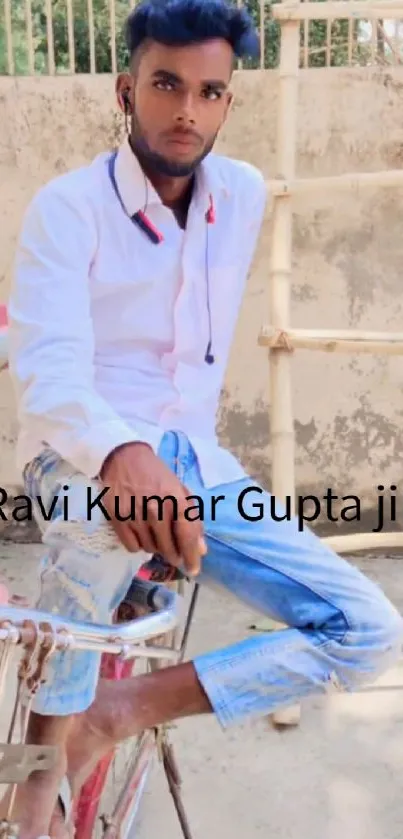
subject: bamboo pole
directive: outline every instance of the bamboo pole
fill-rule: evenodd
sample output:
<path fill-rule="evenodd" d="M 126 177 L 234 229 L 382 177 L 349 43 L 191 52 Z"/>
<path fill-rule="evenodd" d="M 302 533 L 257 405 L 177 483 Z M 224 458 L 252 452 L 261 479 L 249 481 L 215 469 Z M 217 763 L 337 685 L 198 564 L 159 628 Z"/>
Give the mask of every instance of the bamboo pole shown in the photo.
<path fill-rule="evenodd" d="M 397 50 L 396 49 L 396 44 L 392 40 L 387 34 L 385 30 L 384 24 L 379 21 L 377 23 L 378 29 L 381 35 L 383 40 L 388 46 L 390 50 L 393 57 L 393 64 L 395 65 L 402 64 L 402 60 L 401 60 Z"/>
<path fill-rule="evenodd" d="M 87 0 L 88 21 L 89 33 L 90 59 L 90 71 L 91 75 L 97 74 L 96 73 L 95 41 L 94 17 L 93 0 Z"/>
<path fill-rule="evenodd" d="M 258 340 L 258 345 L 276 349 L 282 348 L 287 350 L 300 349 L 333 352 L 362 352 L 374 354 L 397 355 L 403 355 L 403 333 L 369 332 L 357 330 L 323 329 L 278 329 L 270 325 L 262 327 Z"/>
<path fill-rule="evenodd" d="M 331 66 L 332 50 L 332 25 L 333 21 L 329 18 L 327 21 L 327 27 L 326 50 L 326 66 L 329 67 Z"/>
<path fill-rule="evenodd" d="M 377 52 L 377 30 L 376 23 L 377 25 L 377 21 L 371 21 L 371 62 L 374 64 L 376 60 Z"/>
<path fill-rule="evenodd" d="M 75 71 L 75 53 L 74 30 L 74 23 L 73 4 L 73 0 L 66 0 L 67 10 L 67 22 L 68 44 L 69 67 L 71 75 L 74 75 Z"/>
<path fill-rule="evenodd" d="M 46 20 L 47 41 L 48 61 L 48 71 L 49 75 L 54 75 L 56 71 L 54 42 L 53 21 L 53 9 L 51 0 L 45 0 Z"/>
<path fill-rule="evenodd" d="M 260 35 L 260 68 L 265 70 L 265 40 L 266 42 L 265 34 L 266 12 L 265 4 L 265 0 L 260 0 L 259 7 L 260 5 L 260 25 L 259 29 Z"/>
<path fill-rule="evenodd" d="M 307 18 L 304 22 L 303 31 L 304 32 L 303 45 L 304 66 L 306 69 L 309 65 L 309 44 L 310 26 L 310 22 Z"/>
<path fill-rule="evenodd" d="M 35 52 L 33 36 L 33 31 L 32 8 L 31 0 L 25 0 L 25 18 L 26 26 L 27 42 L 28 64 L 29 74 L 34 76 L 35 70 Z"/>
<path fill-rule="evenodd" d="M 6 36 L 7 54 L 7 65 L 8 75 L 13 76 L 15 69 L 14 56 L 13 49 L 12 26 L 11 4 L 11 0 L 4 0 L 4 15 Z"/>
<path fill-rule="evenodd" d="M 364 550 L 378 550 L 403 548 L 403 532 L 381 532 L 377 533 L 372 532 L 368 533 L 357 533 L 348 535 L 325 537 L 320 540 L 333 550 L 341 554 L 352 553 Z"/>
<path fill-rule="evenodd" d="M 277 141 L 277 177 L 267 183 L 274 200 L 273 223 L 273 240 L 270 261 L 270 308 L 272 320 L 276 326 L 263 327 L 258 343 L 268 347 L 270 363 L 272 466 L 273 494 L 284 500 L 287 495 L 291 499 L 292 513 L 295 507 L 295 471 L 293 419 L 291 385 L 291 351 L 296 345 L 311 348 L 331 350 L 403 352 L 403 334 L 369 333 L 358 331 L 348 332 L 344 330 L 293 330 L 289 328 L 290 308 L 292 238 L 292 203 L 286 200 L 292 195 L 324 190 L 355 190 L 367 186 L 403 186 L 403 171 L 364 173 L 321 178 L 294 179 L 297 132 L 297 103 L 299 60 L 299 28 L 301 19 L 306 22 L 312 19 L 356 19 L 403 18 L 403 0 L 372 3 L 358 0 L 328 0 L 325 4 L 310 0 L 285 1 L 271 7 L 272 15 L 281 22 L 281 49 L 279 73 L 278 126 Z M 358 550 L 383 545 L 403 546 L 403 534 L 376 534 L 372 533 L 322 539 L 323 543 L 338 550 Z M 275 712 L 272 716 L 273 723 L 278 726 L 297 725 L 300 719 L 300 704 Z M 349 41 L 349 56 L 351 61 L 352 31 Z M 275 623 L 270 629 L 279 628 L 284 625 Z"/>
<path fill-rule="evenodd" d="M 112 74 L 116 74 L 117 70 L 117 62 L 116 39 L 116 17 L 115 0 L 109 0 L 110 27 L 111 56 L 111 70 Z"/>
<path fill-rule="evenodd" d="M 269 350 L 270 372 L 270 429 L 272 445 L 272 493 L 285 502 L 288 495 L 291 499 L 292 511 L 295 503 L 294 430 L 292 403 L 291 372 L 291 360 L 288 351 L 274 351 Z M 279 82 L 277 129 L 277 171 L 281 177 L 294 179 L 297 136 L 297 126 L 300 24 L 294 21 L 281 24 L 281 46 L 278 76 Z M 291 278 L 292 256 L 292 207 L 285 195 L 280 194 L 275 201 L 273 211 L 272 246 L 270 258 L 269 307 L 274 323 L 282 329 L 288 329 L 290 317 Z M 277 710 L 272 716 L 272 723 L 276 726 L 297 725 L 300 718 L 300 705 Z"/>
<path fill-rule="evenodd" d="M 353 20 L 350 18 L 348 22 L 348 66 L 351 66 L 352 62 L 353 54 Z"/>
<path fill-rule="evenodd" d="M 352 18 L 368 20 L 389 19 L 403 19 L 403 0 L 378 0 L 374 3 L 369 0 L 329 0 L 325 3 L 319 3 L 314 0 L 308 0 L 302 4 L 295 0 L 286 0 L 284 2 L 272 5 L 271 10 L 272 17 L 285 22 L 298 21 L 309 19 L 313 20 L 346 19 Z"/>
<path fill-rule="evenodd" d="M 363 188 L 386 187 L 403 187 L 403 169 L 369 172 L 351 173 L 313 178 L 303 178 L 293 179 L 281 177 L 267 180 L 267 187 L 272 197 L 310 194 L 314 192 L 341 191 L 358 191 Z"/>
<path fill-rule="evenodd" d="M 243 68 L 243 62 L 242 58 L 238 58 L 237 63 L 238 70 L 242 70 Z M 237 6 L 238 8 L 242 8 L 243 6 L 243 0 L 237 0 Z"/>
<path fill-rule="evenodd" d="M 293 417 L 291 392 L 290 359 L 287 352 L 270 353 L 271 421 L 271 436 L 273 448 L 272 481 L 274 493 L 283 500 L 288 496 L 293 496 L 295 491 L 294 467 Z M 293 177 L 295 166 L 298 67 L 299 49 L 299 24 L 293 23 L 284 26 L 279 74 L 279 104 L 277 146 L 277 168 L 288 177 Z M 274 204 L 272 242 L 270 265 L 270 311 L 273 321 L 280 329 L 288 330 L 290 317 L 292 222 L 292 213 L 290 203 L 281 195 Z"/>

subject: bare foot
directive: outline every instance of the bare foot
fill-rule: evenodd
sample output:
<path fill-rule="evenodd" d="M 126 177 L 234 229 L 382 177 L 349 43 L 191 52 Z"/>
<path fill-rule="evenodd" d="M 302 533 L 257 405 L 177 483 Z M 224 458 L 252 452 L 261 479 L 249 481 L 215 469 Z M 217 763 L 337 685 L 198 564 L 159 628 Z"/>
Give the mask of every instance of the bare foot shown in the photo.
<path fill-rule="evenodd" d="M 101 679 L 98 685 L 97 694 L 93 704 L 85 713 L 76 716 L 66 741 L 67 773 L 74 799 L 99 760 L 115 748 L 117 744 L 150 728 L 179 718 L 213 712 L 210 703 L 201 687 L 192 663 L 184 663 L 150 673 L 116 681 Z M 65 831 L 63 837 L 60 832 L 62 824 L 60 808 L 55 808 L 54 820 L 55 839 L 68 839 Z"/>
<path fill-rule="evenodd" d="M 95 768 L 98 762 L 117 745 L 118 739 L 113 737 L 111 729 L 110 698 L 110 692 L 108 684 L 101 681 L 98 690 L 98 694 L 94 704 L 88 711 L 76 717 L 68 739 L 66 748 L 67 760 L 67 775 L 73 800 L 76 800 L 83 785 Z M 74 839 L 74 826 L 71 819 L 67 823 L 59 803 L 54 810 L 49 832 L 52 839 Z"/>
<path fill-rule="evenodd" d="M 67 824 L 60 804 L 56 804 L 62 778 L 66 775 L 69 781 L 73 800 L 101 758 L 113 750 L 120 737 L 114 734 L 121 730 L 121 714 L 117 712 L 115 683 L 101 680 L 98 687 L 97 698 L 89 710 L 71 719 L 65 753 L 55 769 L 33 773 L 25 784 L 19 785 L 10 820 L 20 825 L 21 839 L 36 839 L 40 836 L 49 835 L 54 839 L 73 839 L 74 829 L 70 819 Z M 11 787 L 0 804 L 0 818 L 8 818 L 8 808 L 11 791 Z"/>
<path fill-rule="evenodd" d="M 60 807 L 60 805 L 57 805 L 50 823 L 49 834 L 52 839 L 74 839 L 74 826 L 72 823 L 71 818 L 66 824 L 65 816 Z"/>

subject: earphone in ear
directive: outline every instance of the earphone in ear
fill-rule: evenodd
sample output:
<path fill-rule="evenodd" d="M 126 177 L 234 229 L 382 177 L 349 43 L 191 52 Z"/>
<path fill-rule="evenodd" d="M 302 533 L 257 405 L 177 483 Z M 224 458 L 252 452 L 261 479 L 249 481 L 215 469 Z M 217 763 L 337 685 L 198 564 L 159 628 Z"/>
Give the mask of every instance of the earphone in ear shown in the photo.
<path fill-rule="evenodd" d="M 123 91 L 122 94 L 122 100 L 124 108 L 125 115 L 129 115 L 131 111 L 131 105 L 128 91 Z"/>

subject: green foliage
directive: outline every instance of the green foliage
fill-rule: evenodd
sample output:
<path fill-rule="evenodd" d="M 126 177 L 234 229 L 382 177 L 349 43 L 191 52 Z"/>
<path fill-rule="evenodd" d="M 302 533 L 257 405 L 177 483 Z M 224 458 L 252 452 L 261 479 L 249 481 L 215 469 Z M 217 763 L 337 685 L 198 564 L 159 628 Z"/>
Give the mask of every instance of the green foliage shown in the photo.
<path fill-rule="evenodd" d="M 97 73 L 111 73 L 110 12 L 109 0 L 93 0 L 95 66 Z M 88 0 L 73 0 L 75 63 L 75 73 L 90 73 L 90 57 Z M 28 74 L 29 70 L 25 10 L 25 0 L 10 0 L 12 21 L 14 73 L 18 75 Z M 69 60 L 66 0 L 52 0 L 53 30 L 56 70 L 60 74 L 70 72 Z M 35 57 L 35 73 L 48 74 L 47 26 L 45 0 L 32 0 L 32 20 Z M 270 14 L 271 3 L 279 0 L 266 1 L 264 28 L 265 32 L 264 65 L 267 70 L 278 66 L 280 47 L 280 27 Z M 309 21 L 309 66 L 325 66 L 327 62 L 326 48 L 328 37 L 327 21 Z M 348 20 L 332 21 L 332 36 L 331 65 L 338 66 L 348 64 Z M 122 29 L 130 7 L 126 0 L 115 0 L 116 44 L 118 71 L 126 67 L 127 58 Z M 0 5 L 0 74 L 8 75 L 7 44 L 4 11 L 4 3 Z M 245 4 L 259 29 L 261 28 L 261 0 L 245 0 Z M 247 61 L 242 64 L 246 68 L 260 67 L 260 61 Z M 303 54 L 304 28 L 301 24 L 301 55 Z M 356 49 L 356 22 L 354 22 Z"/>
<path fill-rule="evenodd" d="M 92 5 L 93 11 L 95 64 L 97 73 L 111 72 L 110 7 L 108 0 L 93 0 Z M 75 68 L 75 73 L 90 73 L 90 32 L 87 0 L 73 0 Z M 67 7 L 65 0 L 52 0 L 53 36 L 56 69 L 58 73 L 65 73 L 70 71 L 68 42 Z M 28 49 L 25 18 L 25 0 L 12 0 L 12 25 L 15 74 L 28 74 Z M 40 74 L 48 72 L 47 26 L 46 9 L 44 0 L 32 0 L 32 20 L 35 57 L 35 72 Z M 119 70 L 126 65 L 126 51 L 121 29 L 128 13 L 128 4 L 122 0 L 115 0 L 116 51 Z M 0 73 L 7 74 L 7 53 L 4 20 L 4 9 L 0 15 Z"/>
<path fill-rule="evenodd" d="M 349 24 L 348 20 L 334 20 L 331 24 L 331 42 L 330 61 L 327 55 L 328 33 L 328 22 L 321 20 L 310 20 L 308 24 L 308 66 L 312 67 L 331 66 L 342 66 L 348 64 L 348 38 Z M 272 69 L 278 66 L 280 55 L 280 24 L 270 15 L 270 7 L 281 0 L 271 0 L 265 3 L 264 40 L 264 69 Z M 257 27 L 261 30 L 261 3 L 257 0 L 245 0 L 245 5 L 252 16 Z M 301 60 L 305 43 L 305 25 L 301 22 L 300 33 Z M 355 48 L 354 52 L 357 53 L 357 44 L 358 22 L 354 20 L 353 29 L 353 40 Z M 245 67 L 259 67 L 261 62 L 252 62 L 244 63 Z M 327 0 L 316 0 L 321 3 Z"/>

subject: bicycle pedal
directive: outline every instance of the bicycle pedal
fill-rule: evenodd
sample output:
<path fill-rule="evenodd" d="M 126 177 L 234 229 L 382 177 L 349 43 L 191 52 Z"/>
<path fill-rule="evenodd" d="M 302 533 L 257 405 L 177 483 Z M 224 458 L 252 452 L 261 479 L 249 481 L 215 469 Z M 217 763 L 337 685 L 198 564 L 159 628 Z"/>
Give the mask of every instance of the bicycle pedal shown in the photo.
<path fill-rule="evenodd" d="M 5 784 L 24 783 L 34 771 L 41 771 L 53 768 L 56 764 L 59 749 L 55 746 L 44 746 L 17 744 L 8 744 L 0 743 L 0 784 Z"/>

